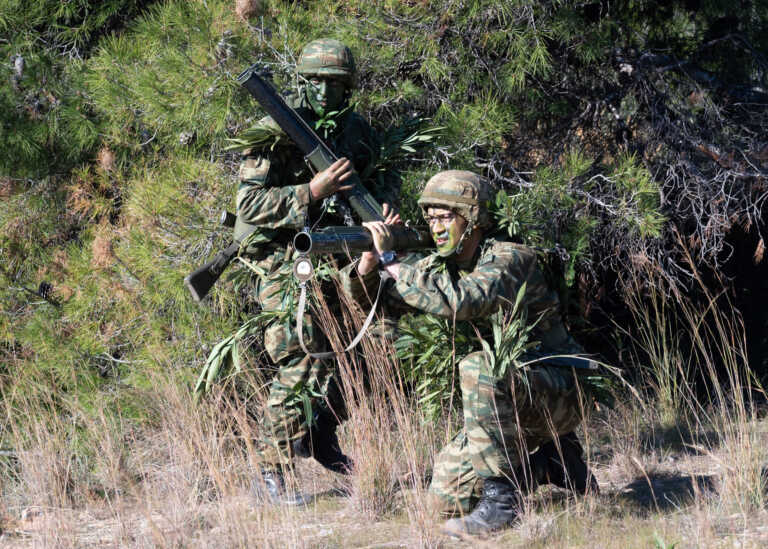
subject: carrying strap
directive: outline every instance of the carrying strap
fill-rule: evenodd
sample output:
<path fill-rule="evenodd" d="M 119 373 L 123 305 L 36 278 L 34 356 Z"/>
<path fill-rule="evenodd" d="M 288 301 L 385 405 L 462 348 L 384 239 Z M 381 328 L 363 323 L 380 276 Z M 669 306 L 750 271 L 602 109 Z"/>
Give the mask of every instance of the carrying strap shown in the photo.
<path fill-rule="evenodd" d="M 358 345 L 373 320 L 383 288 L 390 277 L 386 272 L 382 272 L 375 300 L 359 332 L 346 348 L 342 351 L 334 351 L 313 353 L 308 350 L 303 339 L 303 318 L 306 306 L 306 281 L 300 283 L 301 290 L 300 295 L 296 318 L 296 328 L 298 333 L 300 346 L 305 353 L 312 358 L 317 359 L 324 359 L 348 352 Z"/>

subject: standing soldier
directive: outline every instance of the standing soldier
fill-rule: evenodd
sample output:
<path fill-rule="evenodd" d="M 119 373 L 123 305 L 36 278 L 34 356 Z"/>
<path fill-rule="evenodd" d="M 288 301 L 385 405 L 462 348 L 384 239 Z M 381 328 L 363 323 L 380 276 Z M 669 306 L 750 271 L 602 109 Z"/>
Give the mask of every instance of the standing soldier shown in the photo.
<path fill-rule="evenodd" d="M 597 491 L 597 484 L 582 458 L 582 448 L 573 431 L 582 422 L 582 401 L 574 369 L 541 361 L 521 370 L 512 367 L 502 376 L 495 375 L 490 357 L 484 352 L 473 352 L 458 363 L 465 428 L 437 455 L 430 490 L 442 511 L 464 514 L 445 523 L 444 530 L 452 535 L 483 534 L 511 524 L 519 513 L 522 495 L 541 483 L 552 483 L 584 494 L 588 487 Z M 471 322 L 485 339 L 492 333 L 491 314 L 514 304 L 519 291 L 525 287 L 521 305 L 535 324 L 532 328 L 532 339 L 540 343 L 536 351 L 539 356 L 573 354 L 581 351 L 562 323 L 558 294 L 549 287 L 532 248 L 489 237 L 492 224 L 487 207 L 491 191 L 486 181 L 470 171 L 444 171 L 430 178 L 419 200 L 437 248 L 434 254 L 418 259 L 411 255 L 399 259 L 392 249 L 389 227 L 381 221 L 364 224 L 372 233 L 376 251 L 364 253 L 359 261 L 343 269 L 342 283 L 349 294 L 359 300 L 373 290 L 379 277 L 377 268 L 385 270 L 395 281 L 387 293 L 388 301 L 459 322 Z"/>
<path fill-rule="evenodd" d="M 257 146 L 244 150 L 240 166 L 235 239 L 242 242 L 245 255 L 250 258 L 259 274 L 256 289 L 257 300 L 263 311 L 277 313 L 264 330 L 264 347 L 277 368 L 263 414 L 261 438 L 257 446 L 268 495 L 276 502 L 298 504 L 306 500 L 298 491 L 286 489 L 284 471 L 291 466 L 294 455 L 313 456 L 325 466 L 340 473 L 346 470 L 349 462 L 339 449 L 335 432 L 339 420 L 346 414 L 331 364 L 312 359 L 301 350 L 292 315 L 296 305 L 291 283 L 292 238 L 297 231 L 311 225 L 341 225 L 351 215 L 333 197 L 338 191 L 347 189 L 345 182 L 354 169 L 360 174 L 364 184 L 380 203 L 394 205 L 400 186 L 398 177 L 375 171 L 380 145 L 376 133 L 363 118 L 350 108 L 349 101 L 355 82 L 355 65 L 350 49 L 335 39 L 319 39 L 306 45 L 300 55 L 297 70 L 301 85 L 299 92 L 287 97 L 286 101 L 311 127 L 315 129 L 340 159 L 325 170 L 313 175 L 298 148 L 284 136 L 270 116 L 262 119 L 256 128 L 270 137 Z M 305 328 L 309 348 L 315 350 L 322 345 L 318 331 L 307 321 Z M 300 392 L 311 397 L 314 418 L 305 418 Z M 311 396 L 325 393 L 325 400 Z M 245 238 L 255 228 L 254 236 Z"/>

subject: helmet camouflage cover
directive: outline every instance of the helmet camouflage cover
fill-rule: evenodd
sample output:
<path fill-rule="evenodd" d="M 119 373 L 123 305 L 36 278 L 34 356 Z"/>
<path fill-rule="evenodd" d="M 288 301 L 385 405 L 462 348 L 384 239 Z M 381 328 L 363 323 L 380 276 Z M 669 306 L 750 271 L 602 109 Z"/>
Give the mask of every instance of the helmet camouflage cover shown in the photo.
<path fill-rule="evenodd" d="M 427 207 L 438 207 L 450 209 L 463 217 L 469 222 L 469 226 L 484 229 L 490 228 L 492 224 L 488 208 L 488 203 L 491 198 L 491 187 L 487 180 L 479 175 L 469 171 L 453 170 L 439 172 L 429 179 L 418 201 L 419 205 L 426 214 Z"/>
<path fill-rule="evenodd" d="M 342 80 L 351 88 L 354 84 L 355 72 L 356 72 L 354 60 L 351 50 L 338 40 L 330 39 L 318 39 L 307 44 L 303 49 L 298 60 L 297 69 L 298 73 L 304 76 L 316 76 L 321 75 L 334 76 Z"/>

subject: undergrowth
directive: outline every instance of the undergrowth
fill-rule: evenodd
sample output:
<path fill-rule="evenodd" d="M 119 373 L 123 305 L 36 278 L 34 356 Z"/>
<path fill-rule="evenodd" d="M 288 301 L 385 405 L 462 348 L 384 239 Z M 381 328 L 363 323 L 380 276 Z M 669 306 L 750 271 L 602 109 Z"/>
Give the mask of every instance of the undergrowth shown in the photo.
<path fill-rule="evenodd" d="M 614 353 L 642 393 L 642 402 L 621 393 L 606 441 L 594 440 L 593 451 L 617 448 L 604 466 L 628 483 L 664 463 L 646 433 L 676 429 L 697 435 L 684 443 L 722 465 L 716 492 L 698 491 L 690 508 L 701 544 L 716 539 L 726 511 L 753 520 L 763 509 L 762 439 L 755 380 L 746 368 L 746 349 L 765 324 L 743 326 L 732 307 L 741 288 L 711 275 L 729 261 L 729 236 L 737 229 L 750 236 L 749 268 L 759 271 L 763 255 L 761 190 L 765 177 L 766 6 L 749 2 L 735 14 L 729 1 L 617 3 L 606 9 L 596 4 L 433 0 L 428 1 L 256 2 L 247 22 L 238 17 L 230 0 L 72 2 L 0 0 L 0 346 L 0 461 L 5 509 L 45 507 L 44 544 L 66 546 L 87 543 L 66 514 L 94 508 L 113 521 L 109 535 L 116 545 L 204 545 L 212 539 L 234 546 L 323 544 L 299 528 L 307 515 L 253 504 L 251 484 L 257 475 L 250 442 L 259 432 L 252 415 L 264 393 L 258 333 L 248 336 L 240 375 L 194 404 L 189 391 L 212 348 L 249 319 L 247 269 L 234 266 L 201 308 L 188 297 L 182 278 L 226 245 L 230 233 L 215 223 L 219 210 L 233 208 L 237 158 L 225 145 L 264 115 L 233 79 L 244 68 L 259 61 L 286 90 L 296 86 L 294 61 L 303 43 L 324 35 L 349 43 L 359 66 L 357 110 L 381 131 L 420 122 L 423 128 L 441 128 L 435 146 L 405 153 L 392 166 L 403 173 L 403 217 L 419 222 L 416 198 L 427 178 L 442 168 L 479 170 L 497 186 L 496 218 L 510 237 L 559 254 L 573 302 L 571 324 L 582 328 L 597 353 L 618 341 Z M 436 544 L 424 498 L 424 480 L 435 452 L 457 429 L 451 408 L 456 353 L 444 353 L 433 363 L 424 354 L 375 366 L 376 393 L 359 383 L 357 356 L 340 365 L 355 414 L 343 436 L 361 465 L 358 474 L 343 482 L 311 468 L 300 473 L 324 486 L 347 482 L 353 489 L 353 514 L 404 521 L 424 546 Z M 529 543 L 567 542 L 574 521 L 597 511 L 597 521 L 616 525 L 589 504 L 548 502 L 564 534 L 531 525 Z M 427 345 L 451 340 L 451 329 L 413 318 L 408 336 Z M 405 389 L 427 378 L 428 409 Z M 659 526 L 659 540 L 674 543 L 674 527 Z M 393 357 L 390 353 L 367 342 L 366 355 Z M 643 521 L 629 505 L 626 521 Z M 616 327 L 604 319 L 617 309 Z"/>

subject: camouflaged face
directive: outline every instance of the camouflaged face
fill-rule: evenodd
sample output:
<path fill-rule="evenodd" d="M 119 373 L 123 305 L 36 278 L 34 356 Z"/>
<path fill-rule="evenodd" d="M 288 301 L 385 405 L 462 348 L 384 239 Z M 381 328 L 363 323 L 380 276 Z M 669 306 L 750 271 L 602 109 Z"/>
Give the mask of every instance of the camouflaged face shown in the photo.
<path fill-rule="evenodd" d="M 349 87 L 354 86 L 354 79 L 356 70 L 353 56 L 350 49 L 342 43 L 333 39 L 320 39 L 311 42 L 304 47 L 300 55 L 297 67 L 298 73 L 304 76 L 320 75 L 335 76 L 345 81 Z"/>
<path fill-rule="evenodd" d="M 488 203 L 491 198 L 491 188 L 486 179 L 472 172 L 457 170 L 447 170 L 434 175 L 427 183 L 418 201 L 419 206 L 425 211 L 429 206 L 447 208 L 453 210 L 469 221 L 471 226 L 486 229 L 492 225 L 488 209 Z"/>

